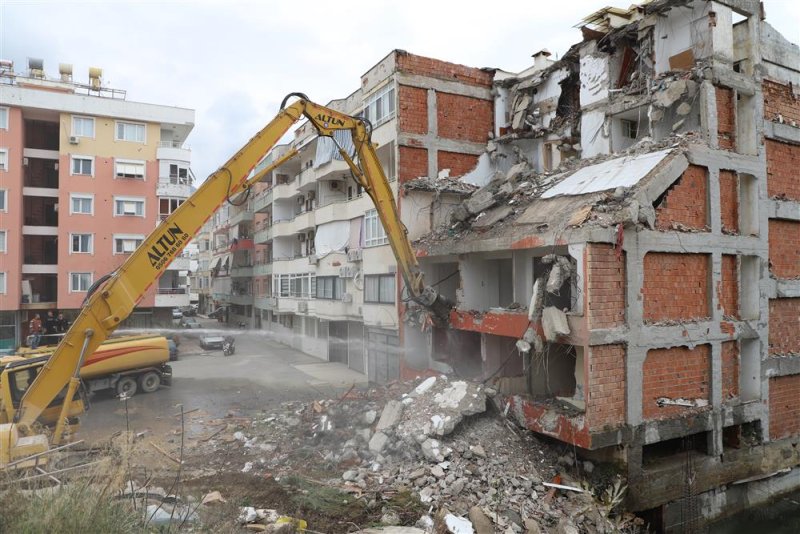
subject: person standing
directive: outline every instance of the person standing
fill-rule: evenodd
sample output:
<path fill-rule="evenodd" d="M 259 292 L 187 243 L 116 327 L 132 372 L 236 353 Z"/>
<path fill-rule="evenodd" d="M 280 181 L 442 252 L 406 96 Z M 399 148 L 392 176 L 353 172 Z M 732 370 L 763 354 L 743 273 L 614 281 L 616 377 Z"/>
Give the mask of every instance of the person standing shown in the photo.
<path fill-rule="evenodd" d="M 42 333 L 42 322 L 39 314 L 37 312 L 34 317 L 30 322 L 29 329 L 31 337 L 30 346 L 33 350 L 34 349 L 38 348 L 40 341 Z"/>
<path fill-rule="evenodd" d="M 57 320 L 57 333 L 66 333 L 69 327 L 69 323 L 64 317 L 63 313 L 59 313 Z"/>
<path fill-rule="evenodd" d="M 54 334 L 58 332 L 57 324 L 57 320 L 52 310 L 48 310 L 46 318 L 44 324 L 44 334 Z"/>

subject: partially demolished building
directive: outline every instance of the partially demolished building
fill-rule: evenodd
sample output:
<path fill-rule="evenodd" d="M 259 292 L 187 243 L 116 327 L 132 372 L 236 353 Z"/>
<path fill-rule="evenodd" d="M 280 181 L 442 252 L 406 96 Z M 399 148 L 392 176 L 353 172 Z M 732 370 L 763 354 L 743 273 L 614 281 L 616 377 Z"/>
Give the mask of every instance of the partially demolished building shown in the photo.
<path fill-rule="evenodd" d="M 623 462 L 629 479 L 629 507 L 650 513 L 664 529 L 678 528 L 699 509 L 709 519 L 761 501 L 778 491 L 800 487 L 800 454 L 795 446 L 800 435 L 800 95 L 800 51 L 766 23 L 762 6 L 754 0 L 657 0 L 627 10 L 607 8 L 584 19 L 583 40 L 556 62 L 544 50 L 534 56 L 535 64 L 522 74 L 494 73 L 495 131 L 477 165 L 454 186 L 452 177 L 424 177 L 403 183 L 400 201 L 428 281 L 456 303 L 451 328 L 404 328 L 405 371 L 432 368 L 478 379 L 493 379 L 521 425 L 582 449 L 584 455 Z"/>

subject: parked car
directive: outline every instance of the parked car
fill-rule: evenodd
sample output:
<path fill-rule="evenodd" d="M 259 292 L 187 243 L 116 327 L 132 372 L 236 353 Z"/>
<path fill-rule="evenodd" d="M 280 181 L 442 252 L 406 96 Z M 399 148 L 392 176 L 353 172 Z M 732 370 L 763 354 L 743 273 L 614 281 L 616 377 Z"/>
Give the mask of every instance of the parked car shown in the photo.
<path fill-rule="evenodd" d="M 181 310 L 183 316 L 185 317 L 189 317 L 196 316 L 197 314 L 197 310 L 196 306 L 192 305 L 188 305 L 190 306 L 183 307 Z"/>
<path fill-rule="evenodd" d="M 184 315 L 180 308 L 173 308 L 172 311 L 172 319 L 174 320 L 178 320 L 182 319 Z"/>
<path fill-rule="evenodd" d="M 179 323 L 181 328 L 190 329 L 200 329 L 201 327 L 200 323 L 198 322 L 196 318 L 192 317 L 183 317 Z"/>
<path fill-rule="evenodd" d="M 205 350 L 214 350 L 223 348 L 224 338 L 223 336 L 215 335 L 211 335 L 207 336 L 203 336 L 200 340 L 200 346 Z"/>

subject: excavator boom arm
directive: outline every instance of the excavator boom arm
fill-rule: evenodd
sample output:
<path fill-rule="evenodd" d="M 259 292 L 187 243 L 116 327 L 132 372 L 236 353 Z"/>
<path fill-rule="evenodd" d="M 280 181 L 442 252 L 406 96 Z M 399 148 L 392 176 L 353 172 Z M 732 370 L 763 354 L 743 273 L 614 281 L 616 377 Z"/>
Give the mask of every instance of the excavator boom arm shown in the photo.
<path fill-rule="evenodd" d="M 124 263 L 87 298 L 79 315 L 21 400 L 15 419 L 22 428 L 27 430 L 76 373 L 81 363 L 81 354 L 92 354 L 132 311 L 148 288 L 153 284 L 223 202 L 247 189 L 262 177 L 262 172 L 248 179 L 254 167 L 294 124 L 304 116 L 313 123 L 321 135 L 330 136 L 337 130 L 350 130 L 359 162 L 355 164 L 348 155 L 344 155 L 355 175 L 374 203 L 412 299 L 431 309 L 438 318 L 445 320 L 450 307 L 431 289 L 424 286 L 417 261 L 397 211 L 395 200 L 370 139 L 370 133 L 364 121 L 310 102 L 304 95 L 294 94 L 302 98 L 283 108 L 278 115 L 229 160 L 209 177 L 187 200 L 153 231 Z"/>

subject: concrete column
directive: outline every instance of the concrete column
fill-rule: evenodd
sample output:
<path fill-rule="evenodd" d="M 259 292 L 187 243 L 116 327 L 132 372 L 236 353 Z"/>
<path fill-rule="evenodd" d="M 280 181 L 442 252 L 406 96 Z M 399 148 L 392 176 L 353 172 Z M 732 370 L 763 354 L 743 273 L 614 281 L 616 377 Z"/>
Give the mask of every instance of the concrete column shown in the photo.
<path fill-rule="evenodd" d="M 438 113 L 436 92 L 433 88 L 427 90 L 428 133 L 427 136 L 428 140 L 435 140 L 438 136 Z M 438 150 L 433 143 L 426 143 L 428 150 L 428 175 L 432 178 L 436 178 L 438 174 Z"/>

